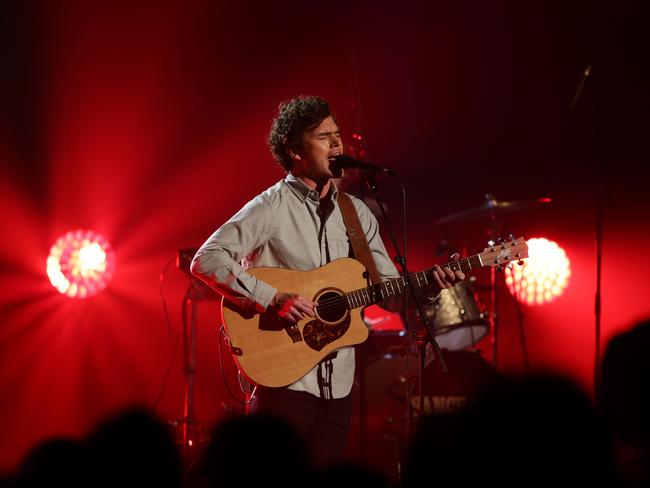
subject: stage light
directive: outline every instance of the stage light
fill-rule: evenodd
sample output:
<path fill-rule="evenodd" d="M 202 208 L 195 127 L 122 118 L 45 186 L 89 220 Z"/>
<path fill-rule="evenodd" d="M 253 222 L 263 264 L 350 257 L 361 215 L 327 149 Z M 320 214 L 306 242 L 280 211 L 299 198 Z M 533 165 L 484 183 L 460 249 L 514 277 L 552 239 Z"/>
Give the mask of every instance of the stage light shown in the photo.
<path fill-rule="evenodd" d="M 47 273 L 51 283 L 59 292 L 73 298 L 86 298 L 94 295 L 106 288 L 113 274 L 115 258 L 111 245 L 104 237 L 90 230 L 76 230 L 67 233 L 59 238 L 51 248 L 47 261 Z"/>
<path fill-rule="evenodd" d="M 532 238 L 527 241 L 529 252 L 529 256 L 520 267 L 516 265 L 511 268 L 506 268 L 506 283 L 511 294 L 521 302 L 530 305 L 541 305 L 551 302 L 562 295 L 568 284 L 571 273 L 570 262 L 565 252 L 556 242 L 543 238 Z"/>

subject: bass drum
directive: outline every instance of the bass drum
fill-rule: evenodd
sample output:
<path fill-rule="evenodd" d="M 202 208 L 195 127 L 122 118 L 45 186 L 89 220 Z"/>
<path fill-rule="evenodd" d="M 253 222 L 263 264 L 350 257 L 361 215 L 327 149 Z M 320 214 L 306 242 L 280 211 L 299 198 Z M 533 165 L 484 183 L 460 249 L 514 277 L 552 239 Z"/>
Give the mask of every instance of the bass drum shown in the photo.
<path fill-rule="evenodd" d="M 422 382 L 423 386 L 423 396 L 422 401 L 424 414 L 450 414 L 462 409 L 474 401 L 483 389 L 487 388 L 496 377 L 496 371 L 489 363 L 482 358 L 479 351 L 451 351 L 442 349 L 442 353 L 449 372 L 444 373 L 440 364 L 432 350 L 427 350 L 427 354 Z M 420 401 L 418 379 L 416 375 L 412 380 L 413 384 L 410 398 L 411 414 L 414 418 L 419 416 Z"/>
<path fill-rule="evenodd" d="M 451 288 L 443 289 L 435 302 L 423 306 L 424 311 L 435 332 L 436 340 L 441 347 L 450 350 L 462 350 L 474 345 L 488 334 L 489 328 L 488 314 L 485 310 L 480 308 L 473 284 L 467 280 L 458 282 Z M 416 310 L 416 317 L 420 323 L 425 324 L 420 315 Z"/>

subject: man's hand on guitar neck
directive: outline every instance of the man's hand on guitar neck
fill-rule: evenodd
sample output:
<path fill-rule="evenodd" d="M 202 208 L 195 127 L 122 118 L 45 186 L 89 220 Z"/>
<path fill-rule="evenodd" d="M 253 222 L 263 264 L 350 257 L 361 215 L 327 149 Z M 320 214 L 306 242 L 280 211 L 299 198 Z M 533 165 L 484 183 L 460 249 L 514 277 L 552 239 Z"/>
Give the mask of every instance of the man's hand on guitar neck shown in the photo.
<path fill-rule="evenodd" d="M 275 296 L 272 300 L 269 306 L 273 308 L 279 317 L 286 320 L 294 323 L 300 321 L 307 315 L 314 318 L 314 311 L 315 303 L 295 293 L 277 292 Z"/>
<path fill-rule="evenodd" d="M 433 302 L 443 289 L 452 288 L 456 283 L 465 279 L 465 274 L 461 271 L 453 271 L 448 267 L 442 267 L 435 265 L 431 270 L 431 276 L 433 280 L 426 285 L 419 283 L 416 292 L 418 301 L 423 300 L 426 302 Z M 402 311 L 404 306 L 403 295 L 392 295 L 383 301 L 380 305 L 383 309 L 392 312 L 398 312 Z M 460 255 L 457 253 L 450 256 L 450 260 L 454 261 L 459 259 Z M 413 309 L 416 305 L 414 301 L 409 300 L 407 305 Z"/>
<path fill-rule="evenodd" d="M 432 270 L 432 275 L 437 286 L 441 289 L 453 287 L 456 282 L 461 281 L 465 279 L 465 275 L 461 270 L 453 271 L 448 267 L 441 268 L 439 265 L 435 265 Z M 461 257 L 457 252 L 449 257 L 453 261 L 457 260 Z"/>

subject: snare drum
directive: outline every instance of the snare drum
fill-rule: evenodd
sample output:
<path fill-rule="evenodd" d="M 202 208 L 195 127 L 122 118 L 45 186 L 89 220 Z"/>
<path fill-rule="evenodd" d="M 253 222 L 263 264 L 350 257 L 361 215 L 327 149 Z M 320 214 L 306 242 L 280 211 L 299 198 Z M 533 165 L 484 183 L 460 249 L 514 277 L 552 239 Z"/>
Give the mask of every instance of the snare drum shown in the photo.
<path fill-rule="evenodd" d="M 458 282 L 451 288 L 443 289 L 435 302 L 423 306 L 424 311 L 435 332 L 436 340 L 440 346 L 452 350 L 461 350 L 473 345 L 486 336 L 489 330 L 488 313 L 479 307 L 477 296 L 472 283 L 466 280 Z M 416 316 L 421 323 L 420 314 L 416 312 Z"/>

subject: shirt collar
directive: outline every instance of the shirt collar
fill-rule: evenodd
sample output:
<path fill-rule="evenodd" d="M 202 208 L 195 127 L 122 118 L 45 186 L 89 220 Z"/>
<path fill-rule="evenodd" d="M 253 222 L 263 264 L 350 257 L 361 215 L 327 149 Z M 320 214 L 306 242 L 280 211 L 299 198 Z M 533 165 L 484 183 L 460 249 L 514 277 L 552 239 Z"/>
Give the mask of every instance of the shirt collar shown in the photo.
<path fill-rule="evenodd" d="M 304 203 L 308 198 L 318 203 L 319 201 L 319 196 L 318 192 L 310 188 L 299 178 L 290 173 L 289 173 L 284 180 L 284 181 L 294 194 Z M 331 181 L 331 189 L 330 194 L 333 201 L 336 201 L 338 197 L 338 189 L 332 179 Z"/>

